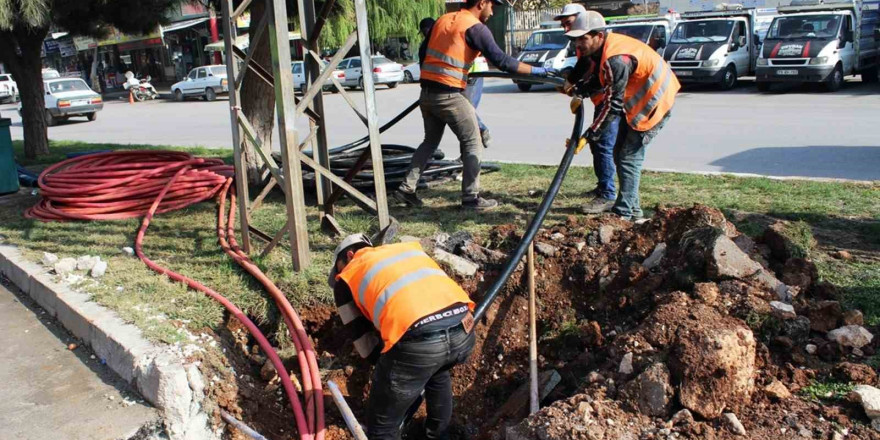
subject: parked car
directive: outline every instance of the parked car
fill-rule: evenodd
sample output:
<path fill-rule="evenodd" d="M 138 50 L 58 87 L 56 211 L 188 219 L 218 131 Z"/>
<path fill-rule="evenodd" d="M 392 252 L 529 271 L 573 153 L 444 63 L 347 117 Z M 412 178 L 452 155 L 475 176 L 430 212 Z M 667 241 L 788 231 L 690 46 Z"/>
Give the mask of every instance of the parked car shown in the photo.
<path fill-rule="evenodd" d="M 59 120 L 65 120 L 74 116 L 84 116 L 90 121 L 94 121 L 97 116 L 97 112 L 103 109 L 103 102 L 102 97 L 91 89 L 81 78 L 57 78 L 44 81 L 45 101 L 45 115 L 48 126 L 55 126 Z M 21 104 L 19 104 L 18 112 L 21 117 Z"/>
<path fill-rule="evenodd" d="M 415 62 L 404 67 L 404 78 L 403 83 L 409 83 L 418 82 L 420 79 L 420 66 L 418 62 Z"/>
<path fill-rule="evenodd" d="M 176 101 L 181 102 L 186 98 L 195 96 L 202 97 L 209 102 L 215 100 L 218 95 L 228 93 L 228 89 L 227 71 L 225 65 L 210 65 L 192 69 L 184 80 L 176 83 L 172 85 L 171 91 Z"/>
<path fill-rule="evenodd" d="M 292 64 L 292 68 L 294 87 L 295 91 L 303 92 L 303 87 L 305 82 L 304 65 L 304 61 L 294 61 Z M 323 86 L 323 91 L 331 91 L 334 93 L 338 93 L 337 89 L 334 85 L 330 77 L 328 77 Z M 339 69 L 335 69 L 331 75 L 337 79 L 341 84 L 344 80 L 344 72 Z M 323 68 L 326 68 L 329 63 L 322 61 Z"/>
<path fill-rule="evenodd" d="M 9 102 L 16 102 L 19 98 L 17 86 L 15 82 L 9 74 L 0 74 L 0 103 Z"/>
<path fill-rule="evenodd" d="M 392 61 L 382 56 L 372 56 L 374 84 L 385 84 L 390 88 L 395 88 L 405 77 L 402 65 Z M 343 86 L 350 88 L 358 88 L 363 89 L 363 83 L 361 63 L 360 57 L 345 58 L 338 66 L 339 69 L 344 71 L 344 79 Z"/>
<path fill-rule="evenodd" d="M 41 72 L 43 80 L 59 78 L 61 77 L 60 73 L 56 70 L 51 68 L 43 68 Z"/>

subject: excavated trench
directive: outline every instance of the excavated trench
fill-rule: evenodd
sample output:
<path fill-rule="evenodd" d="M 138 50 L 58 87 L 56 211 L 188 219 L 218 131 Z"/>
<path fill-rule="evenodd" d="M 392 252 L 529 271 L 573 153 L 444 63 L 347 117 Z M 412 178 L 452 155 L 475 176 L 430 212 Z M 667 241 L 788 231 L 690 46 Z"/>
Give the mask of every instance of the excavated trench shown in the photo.
<path fill-rule="evenodd" d="M 507 439 L 734 438 L 733 429 L 723 413 L 735 413 L 749 439 L 766 437 L 835 439 L 844 429 L 848 438 L 878 438 L 860 404 L 839 396 L 802 397 L 813 381 L 877 385 L 877 373 L 864 362 L 877 351 L 877 339 L 856 349 L 828 339 L 827 332 L 849 324 L 862 326 L 861 314 L 841 308 L 835 287 L 818 281 L 813 263 L 786 255 L 785 239 L 771 229 L 756 241 L 740 233 L 718 210 L 698 206 L 688 209 L 660 209 L 652 220 L 639 226 L 610 217 L 576 218 L 542 229 L 537 236 L 537 266 L 539 366 L 545 377 L 553 377 L 539 413 L 525 420 L 529 399 L 516 391 L 528 382 L 528 304 L 523 267 L 519 267 L 478 328 L 478 341 L 469 363 L 452 370 L 456 403 L 452 431 L 453 439 Z M 227 357 L 214 361 L 231 365 L 240 377 L 218 380 L 211 397 L 218 405 L 238 415 L 270 439 L 292 438 L 292 426 L 275 378 L 237 323 L 230 322 L 223 339 Z M 355 414 L 363 421 L 365 400 L 369 393 L 370 366 L 355 355 L 332 308 L 317 305 L 302 313 L 308 331 L 315 339 L 324 380 L 332 379 L 340 386 Z M 458 280 L 477 301 L 495 278 L 504 256 L 519 242 L 521 231 L 512 225 L 502 225 L 486 236 L 437 243 L 433 238 L 422 240 L 424 247 L 441 246 L 482 265 L 477 276 Z M 350 438 L 334 406 L 327 404 L 328 439 Z M 420 438 L 424 406 L 406 431 L 405 438 Z M 775 310 L 770 301 L 789 302 L 793 309 Z M 247 438 L 233 432 L 231 438 Z"/>

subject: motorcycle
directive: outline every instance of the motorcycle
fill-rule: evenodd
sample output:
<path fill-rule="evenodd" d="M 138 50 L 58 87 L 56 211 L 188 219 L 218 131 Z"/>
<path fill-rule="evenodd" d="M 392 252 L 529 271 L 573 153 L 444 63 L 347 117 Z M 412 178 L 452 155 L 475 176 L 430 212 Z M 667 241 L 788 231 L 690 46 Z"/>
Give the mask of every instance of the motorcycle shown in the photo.
<path fill-rule="evenodd" d="M 126 72 L 125 76 L 127 79 L 123 86 L 124 90 L 129 90 L 135 100 L 139 102 L 142 102 L 148 99 L 151 100 L 158 98 L 159 94 L 150 82 L 152 78 L 148 74 L 146 78 L 138 80 L 132 72 Z"/>

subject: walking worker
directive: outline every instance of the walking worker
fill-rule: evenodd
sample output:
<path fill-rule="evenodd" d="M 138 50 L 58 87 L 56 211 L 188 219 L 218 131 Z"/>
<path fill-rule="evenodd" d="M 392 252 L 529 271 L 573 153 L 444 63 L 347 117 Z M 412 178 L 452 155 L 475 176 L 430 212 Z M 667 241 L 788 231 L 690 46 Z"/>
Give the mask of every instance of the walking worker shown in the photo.
<path fill-rule="evenodd" d="M 612 150 L 619 182 L 619 191 L 615 200 L 597 197 L 583 209 L 589 214 L 610 210 L 624 219 L 635 220 L 643 217 L 639 196 L 640 177 L 646 149 L 649 144 L 668 121 L 680 84 L 667 63 L 648 45 L 625 35 L 604 32 L 605 20 L 598 12 L 589 11 L 577 19 L 565 35 L 572 39 L 581 55 L 564 88 L 563 92 L 584 97 L 599 96 L 600 100 L 593 122 L 582 137 L 601 150 Z"/>
<path fill-rule="evenodd" d="M 424 121 L 425 133 L 424 140 L 415 152 L 404 181 L 392 195 L 395 200 L 410 206 L 422 206 L 422 201 L 415 195 L 421 173 L 440 143 L 447 124 L 459 140 L 463 165 L 462 188 L 462 208 L 482 211 L 498 207 L 497 201 L 480 197 L 479 176 L 483 146 L 474 107 L 462 93 L 467 88 L 468 70 L 480 52 L 494 65 L 502 71 L 527 75 L 548 76 L 548 69 L 533 67 L 505 54 L 497 45 L 489 29 L 483 24 L 492 16 L 494 4 L 502 4 L 502 0 L 467 0 L 462 10 L 441 16 L 434 25 L 427 46 L 420 79 L 421 86 L 420 105 Z"/>
<path fill-rule="evenodd" d="M 427 402 L 426 439 L 447 439 L 453 404 L 450 369 L 468 359 L 475 344 L 473 310 L 475 305 L 464 290 L 443 271 L 422 249 L 418 242 L 401 243 L 374 247 L 363 233 L 347 236 L 337 247 L 328 282 L 333 289 L 338 311 L 347 331 L 353 332 L 354 345 L 359 354 L 375 363 L 368 402 L 367 429 L 370 440 L 396 439 L 407 411 L 423 393 Z"/>

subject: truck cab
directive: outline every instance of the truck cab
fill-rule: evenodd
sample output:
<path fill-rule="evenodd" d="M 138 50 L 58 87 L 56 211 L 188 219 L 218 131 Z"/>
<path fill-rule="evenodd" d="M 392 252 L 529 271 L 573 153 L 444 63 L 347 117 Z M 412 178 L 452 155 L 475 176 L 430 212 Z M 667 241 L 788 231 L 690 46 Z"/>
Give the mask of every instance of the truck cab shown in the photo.
<path fill-rule="evenodd" d="M 649 45 L 661 55 L 668 43 L 670 35 L 675 26 L 676 19 L 669 17 L 663 17 L 656 16 L 652 17 L 627 18 L 617 19 L 609 19 L 606 28 L 610 32 L 622 34 L 629 36 Z"/>
<path fill-rule="evenodd" d="M 723 91 L 734 88 L 739 77 L 753 74 L 758 53 L 758 40 L 755 33 L 755 14 L 753 9 L 736 9 L 719 11 L 686 13 L 682 14 L 683 21 L 676 26 L 664 52 L 664 58 L 682 83 L 708 83 L 717 84 Z"/>
<path fill-rule="evenodd" d="M 574 57 L 574 47 L 564 33 L 561 27 L 549 29 L 542 29 L 532 33 L 517 58 L 520 62 L 534 66 L 555 69 L 563 72 L 567 58 Z M 528 91 L 536 82 L 518 79 L 513 81 L 518 87 L 520 91 Z"/>
<path fill-rule="evenodd" d="M 836 91 L 842 87 L 845 76 L 861 74 L 864 82 L 878 82 L 878 65 L 880 61 L 880 28 L 880 13 L 877 8 L 878 3 L 864 4 L 859 1 L 824 3 L 816 1 L 797 1 L 790 6 L 779 8 L 780 15 L 771 23 L 758 63 L 756 79 L 759 90 L 768 91 L 772 83 L 821 83 L 827 91 Z"/>

